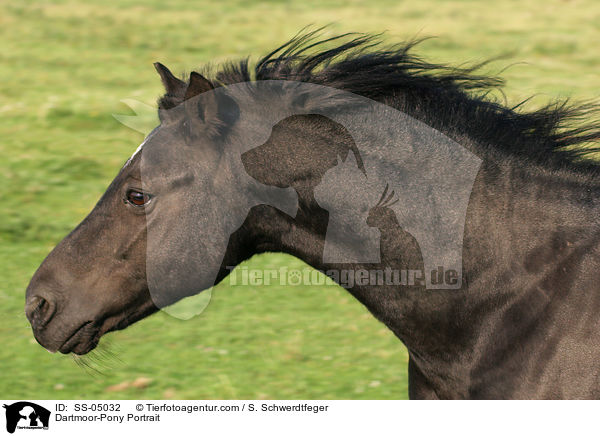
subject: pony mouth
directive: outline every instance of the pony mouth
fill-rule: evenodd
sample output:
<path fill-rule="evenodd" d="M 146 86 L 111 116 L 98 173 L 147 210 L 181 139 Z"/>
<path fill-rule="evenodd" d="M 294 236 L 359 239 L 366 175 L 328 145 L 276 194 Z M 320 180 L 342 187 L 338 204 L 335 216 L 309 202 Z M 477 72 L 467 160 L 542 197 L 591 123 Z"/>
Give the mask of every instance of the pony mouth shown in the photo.
<path fill-rule="evenodd" d="M 107 333 L 124 329 L 133 323 L 143 318 L 156 311 L 156 307 L 150 300 L 149 304 L 145 304 L 138 310 L 126 316 L 113 317 L 107 318 L 102 321 L 88 321 L 82 324 L 72 332 L 70 336 L 56 350 L 63 354 L 73 353 L 79 355 L 84 355 L 96 348 L 101 338 Z"/>
<path fill-rule="evenodd" d="M 72 352 L 79 355 L 88 353 L 97 346 L 101 335 L 100 329 L 94 326 L 92 320 L 84 323 L 80 326 L 59 346 L 58 350 L 60 353 L 67 354 Z"/>

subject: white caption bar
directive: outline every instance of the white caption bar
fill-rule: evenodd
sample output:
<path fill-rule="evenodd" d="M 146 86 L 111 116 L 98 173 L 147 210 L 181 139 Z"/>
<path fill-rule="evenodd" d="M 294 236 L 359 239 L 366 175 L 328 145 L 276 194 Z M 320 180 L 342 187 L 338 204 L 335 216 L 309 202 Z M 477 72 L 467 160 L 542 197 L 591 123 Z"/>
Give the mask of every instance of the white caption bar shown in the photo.
<path fill-rule="evenodd" d="M 476 402 L 341 401 L 179 401 L 161 400 L 93 401 L 0 400 L 4 406 L 1 422 L 4 431 L 21 436 L 32 435 L 39 436 L 62 435 L 109 436 L 140 434 L 148 435 L 183 434 L 305 435 L 312 434 L 376 435 L 392 431 L 399 434 L 433 434 L 488 435 L 525 434 L 574 434 L 596 428 L 595 418 L 598 407 L 597 402 L 543 402 L 539 401 L 521 402 L 498 401 Z"/>

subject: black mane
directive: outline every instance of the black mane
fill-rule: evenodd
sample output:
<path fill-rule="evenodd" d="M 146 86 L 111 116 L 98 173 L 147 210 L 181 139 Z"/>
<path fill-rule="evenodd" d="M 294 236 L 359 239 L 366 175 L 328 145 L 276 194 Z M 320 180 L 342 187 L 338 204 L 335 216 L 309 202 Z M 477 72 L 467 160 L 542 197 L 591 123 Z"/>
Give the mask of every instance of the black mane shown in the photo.
<path fill-rule="evenodd" d="M 536 110 L 526 111 L 521 108 L 527 100 L 513 107 L 507 107 L 491 96 L 490 91 L 501 88 L 505 82 L 500 78 L 477 74 L 477 70 L 485 63 L 468 68 L 462 68 L 429 63 L 410 53 L 417 41 L 382 48 L 379 36 L 345 34 L 325 39 L 318 39 L 319 31 L 313 31 L 295 37 L 262 58 L 252 68 L 248 59 L 223 65 L 210 79 L 214 86 L 225 86 L 236 83 L 265 80 L 286 80 L 307 82 L 337 88 L 385 103 L 411 115 L 460 142 L 460 138 L 469 137 L 481 146 L 551 165 L 596 170 L 599 166 L 582 156 L 598 151 L 597 147 L 585 146 L 600 140 L 600 123 L 582 121 L 598 114 L 598 108 L 595 104 L 572 105 L 566 100 L 552 102 Z M 182 102 L 182 96 L 165 95 L 159 101 L 159 108 L 168 109 Z"/>

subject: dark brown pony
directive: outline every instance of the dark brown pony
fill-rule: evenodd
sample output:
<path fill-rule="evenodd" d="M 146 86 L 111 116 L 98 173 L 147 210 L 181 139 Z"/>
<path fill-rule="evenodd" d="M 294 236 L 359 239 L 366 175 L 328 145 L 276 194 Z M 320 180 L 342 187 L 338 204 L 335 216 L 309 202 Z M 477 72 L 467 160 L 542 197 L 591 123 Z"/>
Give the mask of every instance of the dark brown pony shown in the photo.
<path fill-rule="evenodd" d="M 598 125 L 567 126 L 592 113 L 591 107 L 572 107 L 560 102 L 531 112 L 507 107 L 485 96 L 502 82 L 465 70 L 426 63 L 408 52 L 414 44 L 388 49 L 373 48 L 374 38 L 363 36 L 314 42 L 312 33 L 283 44 L 250 68 L 247 62 L 225 65 L 209 80 L 194 72 L 186 82 L 174 77 L 163 65 L 156 65 L 167 92 L 159 101 L 161 123 L 119 173 L 88 217 L 49 254 L 34 276 L 27 290 L 26 312 L 37 340 L 48 350 L 84 354 L 93 349 L 106 332 L 124 328 L 180 298 L 206 288 L 227 275 L 229 267 L 262 252 L 287 252 L 322 270 L 365 268 L 365 264 L 332 264 L 322 261 L 330 213 L 315 199 L 315 188 L 340 159 L 354 159 L 358 168 L 369 150 L 358 150 L 346 130 L 330 118 L 316 114 L 293 115 L 279 122 L 264 145 L 243 152 L 240 166 L 225 165 L 226 144 L 240 119 L 240 103 L 226 94 L 229 87 L 246 82 L 291 81 L 334 88 L 390 106 L 439 131 L 482 160 L 469 197 L 462 239 L 462 267 L 459 289 L 428 289 L 425 285 L 407 286 L 384 283 L 373 286 L 356 284 L 348 290 L 408 346 L 410 398 L 600 398 L 600 288 L 596 274 L 600 269 L 600 179 L 597 166 L 581 157 L 593 149 L 576 147 L 600 139 Z M 392 209 L 403 205 L 393 200 L 391 190 L 375 198 L 367 224 L 381 233 L 381 259 L 371 267 L 418 270 L 424 267 L 418 241 L 404 231 Z M 291 194 L 285 207 L 235 196 L 232 187 L 246 182 L 241 173 L 275 190 Z M 209 280 L 196 280 L 194 274 L 206 265 L 220 264 L 217 275 Z M 153 296 L 151 275 L 164 278 L 168 296 Z M 173 151 L 175 161 L 153 158 L 152 149 Z M 220 218 L 216 210 L 244 215 L 239 221 Z M 216 226 L 227 226 L 226 239 L 214 234 Z M 408 169 L 395 163 L 392 170 L 399 174 Z M 347 202 L 359 201 L 358 195 L 348 194 Z M 149 252 L 155 265 L 148 267 Z M 370 155 L 378 155 L 376 143 Z"/>

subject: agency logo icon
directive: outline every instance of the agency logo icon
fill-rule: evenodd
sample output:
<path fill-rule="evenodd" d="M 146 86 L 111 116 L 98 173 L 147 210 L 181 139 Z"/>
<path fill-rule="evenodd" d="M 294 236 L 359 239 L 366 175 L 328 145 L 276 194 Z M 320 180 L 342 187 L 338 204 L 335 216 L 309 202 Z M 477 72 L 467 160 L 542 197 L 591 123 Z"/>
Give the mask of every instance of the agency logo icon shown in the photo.
<path fill-rule="evenodd" d="M 6 428 L 9 433 L 14 433 L 16 429 L 25 429 L 29 430 L 34 429 L 42 429 L 47 430 L 49 425 L 50 416 L 51 412 L 43 407 L 31 402 L 21 401 L 8 405 L 2 405 L 6 410 Z"/>
<path fill-rule="evenodd" d="M 463 286 L 462 271 L 463 234 L 470 194 L 482 159 L 434 128 L 390 106 L 343 90 L 305 82 L 270 80 L 238 83 L 193 95 L 174 106 L 159 108 L 162 119 L 170 119 L 152 130 L 126 165 L 139 155 L 141 188 L 155 188 L 169 180 L 177 186 L 185 180 L 185 189 L 178 190 L 165 201 L 157 201 L 144 212 L 165 218 L 178 211 L 176 220 L 147 218 L 146 267 L 148 288 L 155 306 L 175 316 L 171 304 L 210 289 L 220 276 L 231 237 L 244 223 L 253 207 L 264 206 L 274 208 L 290 217 L 297 217 L 301 198 L 313 200 L 326 222 L 317 239 L 324 239 L 322 253 L 314 253 L 314 260 L 328 270 L 347 270 L 349 265 L 375 265 L 374 270 L 392 269 L 418 271 L 419 285 L 426 289 L 459 289 Z M 200 313 L 209 302 L 203 297 L 202 304 L 192 305 L 184 319 Z M 413 261 L 411 265 L 399 265 L 407 252 Z M 209 108 L 219 108 L 223 105 L 223 112 L 204 113 Z M 125 121 L 137 130 L 141 127 L 128 117 Z M 193 147 L 177 146 L 183 144 L 198 144 Z M 165 244 L 168 239 L 182 243 Z"/>

